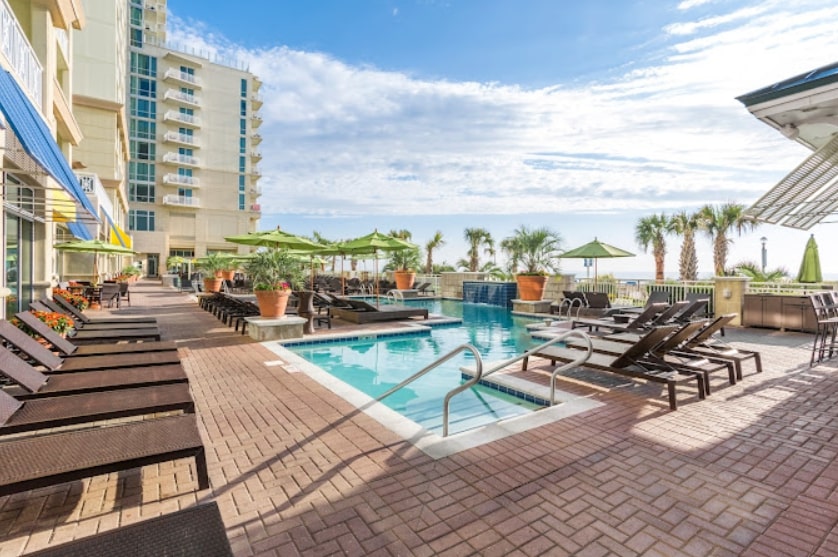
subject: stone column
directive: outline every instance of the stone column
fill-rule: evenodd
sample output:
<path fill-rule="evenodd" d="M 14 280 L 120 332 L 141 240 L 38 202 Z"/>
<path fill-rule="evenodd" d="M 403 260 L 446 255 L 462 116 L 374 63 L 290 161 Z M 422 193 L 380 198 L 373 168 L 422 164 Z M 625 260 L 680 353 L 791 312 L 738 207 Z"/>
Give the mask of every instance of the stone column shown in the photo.
<path fill-rule="evenodd" d="M 714 294 L 714 308 L 715 316 L 731 313 L 736 313 L 737 317 L 729 324 L 733 326 L 741 326 L 744 303 L 744 296 L 750 279 L 746 277 L 722 277 L 718 276 L 713 278 L 715 283 Z"/>

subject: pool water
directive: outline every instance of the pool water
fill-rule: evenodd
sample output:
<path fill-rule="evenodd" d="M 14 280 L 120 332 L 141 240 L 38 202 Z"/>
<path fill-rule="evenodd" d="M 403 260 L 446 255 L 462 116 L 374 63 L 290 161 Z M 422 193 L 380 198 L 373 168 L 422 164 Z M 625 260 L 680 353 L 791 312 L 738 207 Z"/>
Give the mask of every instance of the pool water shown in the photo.
<path fill-rule="evenodd" d="M 519 355 L 534 344 L 526 328 L 533 319 L 512 315 L 506 308 L 439 299 L 433 300 L 406 300 L 404 304 L 429 308 L 430 313 L 463 319 L 462 325 L 435 326 L 432 330 L 395 336 L 312 344 L 286 345 L 285 347 L 335 377 L 374 398 L 462 344 L 472 344 L 480 353 L 484 363 L 506 359 Z M 442 408 L 445 394 L 463 382 L 460 367 L 473 366 L 474 357 L 466 351 L 385 399 L 384 404 L 434 433 L 442 433 Z M 484 386 L 478 385 L 454 397 L 450 405 L 449 433 L 457 433 L 503 419 L 530 413 L 541 406 Z"/>

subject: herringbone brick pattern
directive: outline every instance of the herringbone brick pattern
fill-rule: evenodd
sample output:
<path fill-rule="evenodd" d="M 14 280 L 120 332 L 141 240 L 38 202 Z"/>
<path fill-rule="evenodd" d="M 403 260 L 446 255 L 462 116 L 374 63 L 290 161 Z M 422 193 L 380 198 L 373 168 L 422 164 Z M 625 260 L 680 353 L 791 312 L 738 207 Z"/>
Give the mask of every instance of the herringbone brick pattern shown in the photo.
<path fill-rule="evenodd" d="M 179 461 L 0 498 L 0 557 L 17 555 L 213 499 L 219 502 L 235 555 L 503 555 L 642 555 L 646 556 L 745 555 L 835 555 L 838 550 L 838 361 L 808 369 L 810 335 L 749 330 L 729 330 L 728 340 L 763 353 L 765 372 L 758 375 L 746 364 L 744 380 L 730 387 L 724 374 L 712 377 L 713 394 L 699 402 L 692 387 L 678 391 L 680 410 L 670 413 L 661 385 L 643 385 L 586 371 L 568 372 L 560 389 L 604 402 L 599 408 L 436 461 L 304 375 L 272 364 L 277 355 L 220 324 L 185 295 L 145 281 L 132 290 L 132 312 L 157 314 L 166 338 L 179 340 L 207 448 L 212 489 L 197 493 L 190 461 Z M 547 362 L 535 360 L 522 376 L 544 383 Z"/>

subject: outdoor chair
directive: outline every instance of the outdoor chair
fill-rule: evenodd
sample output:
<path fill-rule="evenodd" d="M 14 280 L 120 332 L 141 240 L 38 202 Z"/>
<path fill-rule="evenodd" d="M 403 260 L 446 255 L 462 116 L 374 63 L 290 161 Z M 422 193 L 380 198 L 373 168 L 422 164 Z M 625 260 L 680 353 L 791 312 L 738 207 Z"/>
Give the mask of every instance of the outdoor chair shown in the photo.
<path fill-rule="evenodd" d="M 125 329 L 134 329 L 138 328 L 149 329 L 156 329 L 157 325 L 156 321 L 135 321 L 123 318 L 118 318 L 111 321 L 106 321 L 86 322 L 64 311 L 61 305 L 47 298 L 43 298 L 30 303 L 30 307 L 37 310 L 46 311 L 53 311 L 64 314 L 73 319 L 76 330 L 102 330 Z"/>
<path fill-rule="evenodd" d="M 591 353 L 589 357 L 580 367 L 606 372 L 627 377 L 666 385 L 668 394 L 668 402 L 671 410 L 677 410 L 676 387 L 679 382 L 697 381 L 698 398 L 703 400 L 706 396 L 705 373 L 672 369 L 650 364 L 643 358 L 648 358 L 650 351 L 676 330 L 678 326 L 665 326 L 652 329 L 619 355 L 597 352 Z M 552 365 L 559 363 L 572 363 L 579 358 L 579 349 L 571 347 L 562 347 L 552 344 L 523 359 L 522 370 L 526 370 L 529 358 L 534 356 L 549 359 Z"/>
<path fill-rule="evenodd" d="M 119 292 L 119 298 L 120 302 L 124 300 L 130 308 L 131 304 L 130 297 L 129 282 L 118 282 Z"/>
<path fill-rule="evenodd" d="M 28 554 L 31 557 L 112 557 L 116 555 L 129 555 L 133 557 L 158 557 L 162 555 L 176 555 L 180 557 L 232 557 L 232 551 L 216 501 L 211 501 L 149 519 L 122 526 Z"/>
<path fill-rule="evenodd" d="M 120 293 L 118 284 L 114 282 L 104 282 L 100 289 L 100 303 L 103 308 L 106 304 L 109 309 L 115 305 L 119 309 L 120 301 Z"/>
<path fill-rule="evenodd" d="M 4 440 L 0 445 L 0 462 L 5 463 L 0 469 L 0 496 L 6 495 L 109 473 L 185 458 L 194 458 L 198 489 L 210 488 L 205 451 L 194 414 L 188 414 L 111 426 L 77 430 Z"/>
<path fill-rule="evenodd" d="M 617 314 L 599 319 L 581 318 L 572 318 L 571 328 L 576 328 L 587 327 L 589 331 L 594 332 L 604 328 L 610 331 L 638 331 L 644 328 L 653 318 L 666 309 L 666 305 L 662 303 L 651 305 L 636 315 L 630 314 Z"/>
<path fill-rule="evenodd" d="M 812 293 L 809 297 L 815 316 L 817 324 L 810 360 L 810 367 L 814 365 L 816 361 L 819 363 L 833 356 L 836 339 L 836 331 L 838 331 L 838 315 L 832 294 Z"/>
<path fill-rule="evenodd" d="M 157 385 L 185 383 L 189 380 L 180 364 L 87 371 L 55 374 L 46 374 L 39 371 L 5 348 L 0 347 L 0 373 L 18 385 L 6 387 L 5 392 L 21 400 L 43 397 L 63 396 L 84 393 L 115 390 Z"/>
<path fill-rule="evenodd" d="M 52 307 L 60 307 L 63 312 L 69 315 L 83 324 L 94 324 L 125 323 L 131 322 L 136 324 L 145 323 L 152 323 L 156 324 L 157 320 L 153 317 L 140 316 L 120 317 L 91 317 L 85 314 L 61 296 L 56 294 L 51 301 L 44 299 L 40 302 L 51 302 L 57 305 Z"/>
<path fill-rule="evenodd" d="M 132 343 L 123 342 L 119 343 L 92 344 L 79 346 L 58 334 L 30 312 L 24 311 L 14 315 L 31 330 L 44 339 L 64 358 L 108 355 L 130 353 L 166 351 L 177 351 L 177 345 L 171 341 Z"/>

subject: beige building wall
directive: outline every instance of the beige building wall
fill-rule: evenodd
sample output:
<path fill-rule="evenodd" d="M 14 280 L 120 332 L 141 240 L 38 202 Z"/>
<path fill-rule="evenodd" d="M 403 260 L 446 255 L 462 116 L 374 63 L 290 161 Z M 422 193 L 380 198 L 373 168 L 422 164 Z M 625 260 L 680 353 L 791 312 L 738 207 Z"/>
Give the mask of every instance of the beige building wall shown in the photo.
<path fill-rule="evenodd" d="M 156 120 L 154 171 L 154 200 L 139 200 L 129 178 L 129 202 L 131 210 L 154 214 L 154 230 L 141 230 L 135 225 L 131 233 L 135 241 L 135 249 L 147 261 L 143 269 L 150 274 L 164 274 L 166 258 L 174 252 L 187 253 L 199 257 L 213 251 L 245 251 L 249 248 L 233 246 L 224 241 L 224 237 L 256 230 L 260 213 L 258 179 L 258 136 L 256 130 L 261 122 L 257 112 L 262 103 L 258 98 L 259 81 L 245 69 L 223 64 L 186 51 L 159 45 L 161 33 L 146 34 L 143 46 L 133 50 L 156 59 Z M 151 17 L 154 22 L 164 18 L 161 13 L 162 3 L 156 3 Z M 246 84 L 242 94 L 242 81 Z"/>

